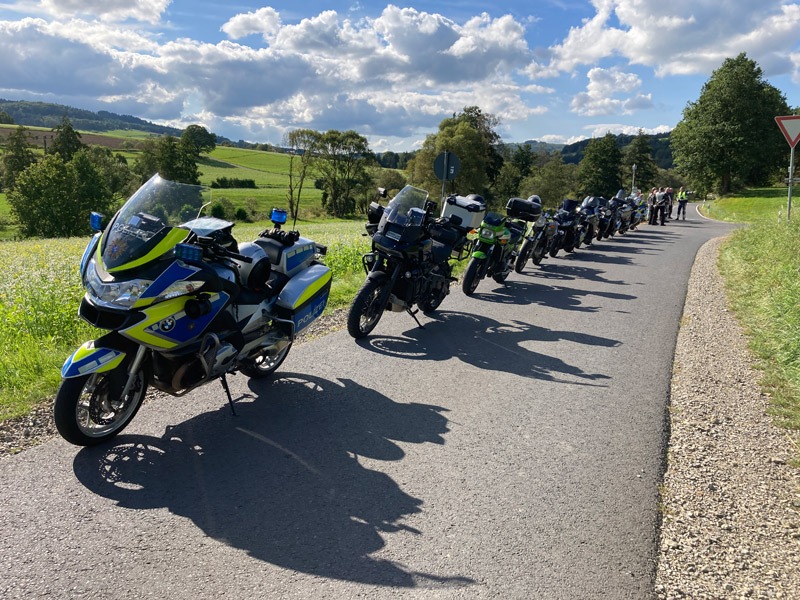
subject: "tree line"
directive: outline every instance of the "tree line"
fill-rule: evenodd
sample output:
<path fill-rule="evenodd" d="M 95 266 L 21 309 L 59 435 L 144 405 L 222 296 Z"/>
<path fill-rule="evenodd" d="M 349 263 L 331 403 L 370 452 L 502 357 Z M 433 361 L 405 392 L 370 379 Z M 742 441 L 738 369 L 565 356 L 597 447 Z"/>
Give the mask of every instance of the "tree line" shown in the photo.
<path fill-rule="evenodd" d="M 623 146 L 620 137 L 610 133 L 587 141 L 582 149 L 583 156 L 577 164 L 569 162 L 561 151 L 535 150 L 531 144 L 505 145 L 497 132 L 499 118 L 472 105 L 440 122 L 437 132 L 427 135 L 419 151 L 404 154 L 371 152 L 367 138 L 353 131 L 298 129 L 286 133 L 282 149 L 289 153 L 287 200 L 292 218 L 297 216 L 302 191 L 311 185 L 321 191 L 323 208 L 334 217 L 346 217 L 365 212 L 378 186 L 394 192 L 410 183 L 437 195 L 443 187 L 433 168 L 436 157 L 444 151 L 455 153 L 461 162 L 458 174 L 444 186 L 444 193 L 481 194 L 493 208 L 500 209 L 510 197 L 538 194 L 549 207 L 555 207 L 563 198 L 613 194 L 622 189 L 685 185 L 703 197 L 708 192 L 726 193 L 744 186 L 758 186 L 779 182 L 788 160 L 788 148 L 773 117 L 800 112 L 789 107 L 783 94 L 766 81 L 757 63 L 742 55 L 724 61 L 702 88 L 699 99 L 686 106 L 682 119 L 667 139 L 675 167 L 671 169 L 662 168 L 663 148 L 641 130 Z M 2 183 L 24 235 L 72 235 L 83 232 L 76 215 L 92 210 L 109 210 L 156 171 L 167 179 L 199 184 L 197 162 L 200 152 L 213 150 L 217 137 L 200 126 L 192 124 L 177 137 L 170 135 L 145 141 L 140 156 L 130 167 L 122 156 L 103 149 L 86 147 L 68 119 L 63 118 L 43 160 L 38 160 L 26 141 L 24 126 L 9 138 L 2 162 Z"/>

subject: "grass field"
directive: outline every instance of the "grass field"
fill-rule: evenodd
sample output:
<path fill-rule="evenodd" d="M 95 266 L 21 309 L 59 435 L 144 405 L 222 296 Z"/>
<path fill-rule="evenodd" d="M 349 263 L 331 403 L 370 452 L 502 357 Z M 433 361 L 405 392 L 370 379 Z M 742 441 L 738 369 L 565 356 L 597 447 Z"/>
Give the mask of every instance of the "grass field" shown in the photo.
<path fill-rule="evenodd" d="M 760 367 L 763 373 L 762 385 L 771 397 L 772 410 L 782 424 L 793 430 L 800 430 L 800 276 L 800 203 L 796 212 L 793 204 L 791 221 L 786 220 L 787 192 L 785 188 L 753 189 L 744 194 L 707 203 L 705 213 L 721 220 L 751 224 L 734 231 L 721 250 L 719 263 L 731 305 L 747 334 L 751 348 L 760 361 Z M 800 465 L 800 451 L 795 461 Z"/>

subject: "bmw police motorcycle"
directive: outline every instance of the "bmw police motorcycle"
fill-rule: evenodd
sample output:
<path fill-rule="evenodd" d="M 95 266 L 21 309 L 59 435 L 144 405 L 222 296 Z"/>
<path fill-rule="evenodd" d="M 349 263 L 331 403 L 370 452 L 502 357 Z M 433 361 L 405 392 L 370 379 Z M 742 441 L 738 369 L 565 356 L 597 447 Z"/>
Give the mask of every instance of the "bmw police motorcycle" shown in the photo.
<path fill-rule="evenodd" d="M 256 379 L 274 372 L 286 357 L 297 335 L 324 312 L 331 285 L 331 270 L 318 260 L 326 248 L 281 227 L 286 220 L 286 212 L 273 208 L 273 227 L 262 232 L 255 241 L 238 244 L 231 234 L 233 223 L 212 217 L 184 218 L 199 214 L 210 199 L 209 188 L 172 182 L 155 175 L 133 194 L 104 228 L 102 215 L 92 214 L 92 227 L 97 231 L 85 250 L 79 269 L 86 292 L 79 309 L 80 317 L 107 333 L 82 345 L 64 363 L 54 406 L 54 420 L 60 435 L 73 444 L 87 446 L 104 442 L 122 431 L 135 416 L 149 386 L 179 397 L 206 383 L 219 379 L 234 409 L 225 375 L 238 371 Z"/>

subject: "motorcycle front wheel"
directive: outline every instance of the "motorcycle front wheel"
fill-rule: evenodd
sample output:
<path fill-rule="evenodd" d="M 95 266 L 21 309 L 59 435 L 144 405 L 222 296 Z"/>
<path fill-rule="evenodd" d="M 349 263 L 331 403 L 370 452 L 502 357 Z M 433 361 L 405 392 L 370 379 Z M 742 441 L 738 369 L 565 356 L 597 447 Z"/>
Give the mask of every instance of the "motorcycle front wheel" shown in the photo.
<path fill-rule="evenodd" d="M 527 262 L 531 255 L 535 242 L 534 240 L 526 239 L 521 248 L 519 254 L 516 259 L 514 267 L 514 271 L 521 274 Z"/>
<path fill-rule="evenodd" d="M 477 287 L 481 279 L 485 276 L 487 265 L 487 259 L 483 259 L 472 257 L 464 273 L 462 284 L 462 291 L 468 296 L 472 295 Z"/>
<path fill-rule="evenodd" d="M 291 341 L 276 354 L 271 357 L 266 350 L 259 355 L 253 356 L 241 361 L 238 366 L 240 371 L 248 377 L 256 379 L 265 377 L 273 372 L 282 364 L 289 352 L 292 346 Z"/>
<path fill-rule="evenodd" d="M 125 397 L 120 397 L 128 378 L 124 364 L 109 372 L 95 373 L 63 380 L 57 392 L 54 405 L 54 422 L 59 433 L 66 441 L 79 446 L 93 446 L 111 439 L 123 430 L 135 416 L 145 396 L 147 388 L 147 377 L 144 368 L 138 371 L 133 386 Z"/>
<path fill-rule="evenodd" d="M 385 286 L 390 284 L 388 279 L 372 279 L 368 278 L 357 293 L 349 312 L 347 322 L 347 328 L 350 335 L 356 339 L 365 337 L 374 329 L 383 315 L 385 302 L 381 300 Z"/>
<path fill-rule="evenodd" d="M 547 251 L 545 239 L 538 239 L 533 250 L 531 258 L 532 262 L 536 265 L 539 266 Z"/>

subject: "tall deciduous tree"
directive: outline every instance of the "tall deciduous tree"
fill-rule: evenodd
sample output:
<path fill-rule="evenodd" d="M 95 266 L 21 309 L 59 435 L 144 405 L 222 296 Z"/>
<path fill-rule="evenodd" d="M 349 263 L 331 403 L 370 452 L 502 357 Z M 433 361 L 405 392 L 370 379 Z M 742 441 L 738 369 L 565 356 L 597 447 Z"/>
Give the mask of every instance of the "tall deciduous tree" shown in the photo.
<path fill-rule="evenodd" d="M 318 181 L 323 193 L 323 204 L 327 211 L 338 218 L 353 214 L 356 206 L 356 199 L 353 192 L 357 185 L 363 184 L 366 166 L 374 160 L 366 138 L 351 130 L 343 132 L 330 130 L 321 135 L 315 149 L 318 158 L 316 169 L 320 176 Z"/>
<path fill-rule="evenodd" d="M 493 129 L 499 122 L 497 118 L 490 114 L 484 113 L 477 107 L 468 107 L 462 112 L 440 122 L 438 133 L 427 136 L 421 149 L 409 164 L 410 179 L 413 184 L 423 188 L 434 194 L 442 187 L 442 183 L 436 178 L 433 168 L 434 161 L 441 152 L 447 151 L 452 152 L 459 158 L 460 170 L 446 191 L 463 194 L 478 193 L 491 200 L 491 186 L 495 184 L 501 172 L 503 160 L 497 149 L 501 137 Z"/>
<path fill-rule="evenodd" d="M 539 195 L 545 205 L 552 208 L 558 206 L 562 200 L 575 195 L 577 165 L 564 163 L 561 154 L 554 154 L 540 167 L 534 169 L 530 175 L 522 180 L 520 187 L 521 196 L 527 197 L 534 194 Z"/>
<path fill-rule="evenodd" d="M 70 120 L 65 116 L 63 116 L 59 126 L 54 129 L 55 134 L 50 147 L 46 150 L 51 154 L 57 154 L 66 162 L 70 161 L 77 152 L 85 147 L 81 140 L 81 134 L 74 129 Z"/>
<path fill-rule="evenodd" d="M 7 191 L 13 190 L 17 178 L 23 171 L 36 162 L 36 155 L 32 149 L 31 145 L 28 141 L 28 129 L 22 126 L 18 126 L 7 139 L 5 150 L 2 157 L 3 169 L 3 188 Z"/>
<path fill-rule="evenodd" d="M 216 136 L 201 125 L 193 124 L 187 127 L 181 134 L 181 141 L 184 142 L 186 148 L 192 151 L 197 159 L 202 152 L 208 153 L 212 151 L 216 148 Z"/>
<path fill-rule="evenodd" d="M 616 143 L 616 137 L 609 132 L 603 137 L 590 140 L 578 168 L 578 193 L 579 197 L 591 195 L 614 195 L 622 187 L 621 170 L 622 154 Z"/>
<path fill-rule="evenodd" d="M 290 149 L 289 160 L 289 177 L 287 195 L 290 215 L 293 219 L 297 217 L 299 205 L 306 178 L 311 175 L 315 156 L 315 148 L 322 135 L 317 131 L 309 129 L 297 129 L 287 133 L 284 138 L 284 146 Z"/>
<path fill-rule="evenodd" d="M 775 116 L 790 114 L 784 94 L 763 79 L 763 73 L 758 64 L 743 53 L 734 58 L 727 58 L 705 84 L 697 101 L 689 103 L 683 113 L 683 117 L 671 134 L 671 144 L 677 169 L 687 176 L 698 186 L 708 188 L 715 187 L 723 194 L 731 191 L 735 182 L 757 185 L 766 183 L 771 175 L 787 163 L 787 145 L 774 121 Z"/>
<path fill-rule="evenodd" d="M 133 171 L 139 176 L 142 183 L 156 173 L 168 180 L 195 185 L 199 184 L 199 173 L 193 148 L 187 143 L 168 135 L 160 138 L 156 141 L 148 140 L 143 144 L 142 151 L 134 164 Z"/>

